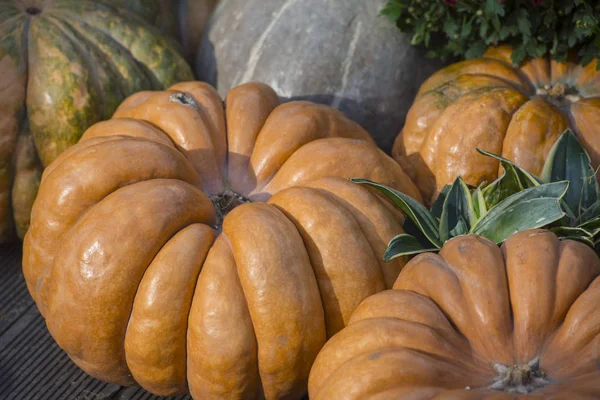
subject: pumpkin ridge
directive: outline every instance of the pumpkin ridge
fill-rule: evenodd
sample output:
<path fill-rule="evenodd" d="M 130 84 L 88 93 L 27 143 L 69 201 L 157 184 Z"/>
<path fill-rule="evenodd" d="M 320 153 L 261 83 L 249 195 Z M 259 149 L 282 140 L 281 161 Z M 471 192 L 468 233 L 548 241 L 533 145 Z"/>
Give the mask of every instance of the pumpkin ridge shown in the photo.
<path fill-rule="evenodd" d="M 133 307 L 134 297 L 143 275 L 161 247 L 177 232 L 195 222 L 207 224 L 214 220 L 214 214 L 203 213 L 210 210 L 211 205 L 206 195 L 187 183 L 177 180 L 156 180 L 139 182 L 136 191 L 133 185 L 116 190 L 104 198 L 85 219 L 80 220 L 63 239 L 63 248 L 69 245 L 78 250 L 89 241 L 99 241 L 98 253 L 84 251 L 83 259 L 78 260 L 77 250 L 70 254 L 59 254 L 53 263 L 60 266 L 61 270 L 53 269 L 53 277 L 68 282 L 79 273 L 80 267 L 69 270 L 70 263 L 87 264 L 80 273 L 93 275 L 94 279 L 87 279 L 81 286 L 89 288 L 114 276 L 122 278 L 111 280 L 113 288 L 107 291 L 89 291 L 85 294 L 72 287 L 67 294 L 89 298 L 119 297 L 125 307 Z M 53 291 L 46 285 L 48 327 L 72 358 L 86 370 L 92 370 L 105 379 L 132 384 L 125 358 L 124 340 L 128 321 L 131 315 L 131 309 L 105 310 L 100 303 L 88 302 L 88 307 L 82 307 L 79 301 L 71 302 L 72 296 L 63 297 L 63 293 Z M 165 204 L 186 204 L 176 213 L 154 213 L 152 219 L 147 219 L 141 224 L 148 229 L 125 240 L 114 236 L 115 227 L 104 225 L 101 217 L 112 211 L 110 205 L 118 201 L 120 205 L 135 204 L 144 198 L 144 207 L 119 207 L 116 214 L 132 216 L 119 229 L 124 230 L 129 226 L 138 226 L 140 222 L 139 216 L 150 210 L 164 209 Z M 87 323 L 105 312 L 113 312 L 112 323 L 98 329 L 105 335 L 89 353 L 85 348 Z M 107 235 L 101 235 L 88 231 L 84 221 L 98 224 Z M 69 315 L 73 312 L 78 315 L 77 323 L 61 324 L 61 316 Z M 136 245 L 136 258 L 127 258 L 125 246 Z M 114 246 L 119 246 L 117 251 L 104 254 Z M 139 239 L 149 239 L 138 246 Z M 130 285 L 131 280 L 138 280 L 137 284 Z M 154 231 L 159 231 L 160 235 L 152 236 Z M 131 279 L 122 280 L 123 275 Z M 75 286 L 82 283 L 77 279 Z M 200 200 L 196 203 L 191 199 Z"/>
<path fill-rule="evenodd" d="M 167 88 L 162 86 L 170 86 L 168 85 L 162 85 L 150 71 L 146 65 L 135 57 L 129 48 L 118 41 L 108 32 L 93 25 L 76 13 L 68 13 L 65 11 L 60 13 L 64 13 L 65 20 L 70 18 L 75 20 L 83 26 L 96 34 L 101 36 L 108 41 L 109 44 L 120 51 L 137 67 L 149 84 L 150 88 L 147 90 L 161 90 Z M 127 76 L 120 74 L 122 83 L 128 81 L 134 74 Z M 116 68 L 114 63 L 110 61 L 111 56 L 106 58 L 109 60 L 108 64 L 113 65 L 113 68 Z M 138 88 L 130 90 L 130 95 L 140 89 Z M 128 97 L 126 93 L 124 97 Z"/>
<path fill-rule="evenodd" d="M 51 14 L 47 14 L 44 18 L 50 23 L 54 25 L 71 43 L 73 47 L 82 57 L 83 64 L 89 72 L 88 78 L 94 95 L 93 97 L 97 115 L 101 116 L 99 120 L 110 118 L 111 113 L 107 113 L 106 101 L 105 97 L 111 94 L 111 87 L 104 82 L 105 86 L 101 86 L 99 81 L 98 70 L 100 66 L 97 62 L 99 61 L 92 46 L 91 48 L 88 43 L 83 43 L 82 39 L 77 37 L 74 31 L 64 22 L 57 18 L 54 18 Z"/>
<path fill-rule="evenodd" d="M 272 197 L 269 202 L 286 216 L 294 225 L 304 243 L 317 284 L 323 308 L 326 333 L 328 338 L 334 335 L 347 324 L 351 313 L 362 300 L 370 295 L 385 289 L 385 281 L 383 273 L 372 248 L 357 220 L 348 210 L 333 199 L 326 191 L 304 186 L 295 186 L 283 190 Z M 335 222 L 343 233 L 339 233 L 336 240 L 331 241 L 329 235 L 323 233 L 323 226 Z M 347 253 L 352 253 L 354 257 L 336 256 L 337 252 L 345 252 L 339 245 L 343 240 L 349 247 L 358 249 L 354 251 L 348 249 Z M 347 285 L 348 281 L 357 283 Z"/>
<path fill-rule="evenodd" d="M 258 343 L 255 331 L 249 311 L 249 306 L 239 277 L 238 268 L 230 241 L 226 234 L 222 231 L 216 234 L 214 242 L 205 259 L 197 278 L 188 318 L 188 328 L 186 336 L 187 346 L 187 354 L 186 376 L 189 390 L 193 397 L 201 398 L 208 386 L 215 385 L 215 376 L 209 373 L 202 374 L 207 370 L 214 372 L 215 357 L 217 366 L 224 364 L 216 373 L 227 371 L 230 363 L 238 366 L 243 363 L 242 373 L 254 375 L 240 382 L 239 376 L 233 386 L 228 379 L 227 385 L 220 384 L 220 389 L 226 388 L 237 394 L 241 391 L 245 394 L 253 394 L 257 391 L 262 393 L 262 381 L 259 373 L 258 358 Z M 217 321 L 232 321 L 223 315 L 223 309 L 211 305 L 222 302 L 216 301 L 206 303 L 205 298 L 215 299 L 225 296 L 229 296 L 229 302 L 232 298 L 240 300 L 244 304 L 237 311 L 242 313 L 244 317 L 235 316 L 250 324 L 241 324 L 250 338 L 246 338 L 246 345 L 251 341 L 250 348 L 242 348 L 242 354 L 251 353 L 239 358 L 240 348 L 235 348 L 233 356 L 230 348 L 217 348 L 217 358 L 210 352 L 213 348 L 206 348 L 207 340 L 200 340 L 201 346 L 200 351 L 193 348 L 199 336 L 209 336 L 208 341 L 231 342 L 232 329 L 227 329 L 231 324 L 224 327 L 222 322 L 215 331 L 214 321 L 210 325 L 207 334 L 202 319 L 207 314 L 211 315 L 216 312 Z M 225 263 L 222 259 L 213 260 L 224 245 L 228 256 Z M 228 277 L 227 272 L 231 274 L 230 282 L 225 286 L 218 282 Z M 195 357 L 199 352 L 202 356 L 209 352 L 209 357 Z M 239 346 L 240 336 L 233 338 Z M 240 320 L 233 323 L 240 329 Z M 231 288 L 236 292 L 233 297 L 230 293 Z M 227 357 L 227 361 L 223 362 L 222 357 Z M 247 380 L 253 381 L 248 385 Z"/>
<path fill-rule="evenodd" d="M 355 223 L 358 228 L 368 244 L 371 250 L 373 258 L 379 266 L 382 278 L 387 289 L 388 289 L 385 277 L 386 277 L 385 270 L 384 270 L 387 266 L 385 262 L 382 257 L 378 257 L 376 249 L 373 247 L 374 245 L 370 239 L 369 241 L 369 236 L 365 233 L 365 229 L 352 210 L 350 210 L 349 205 L 346 201 L 341 201 L 339 197 L 334 193 L 324 188 L 315 187 L 312 189 L 316 190 L 324 196 L 337 207 L 343 210 L 348 214 L 350 219 Z"/>
<path fill-rule="evenodd" d="M 531 81 L 528 75 L 523 72 L 520 68 L 516 68 L 510 63 L 503 59 L 494 57 L 487 56 L 484 54 L 481 58 L 490 60 L 494 60 L 503 64 L 514 70 L 528 87 L 524 88 L 528 91 L 524 94 L 531 95 L 535 92 L 536 85 Z"/>
<path fill-rule="evenodd" d="M 67 233 L 71 231 L 76 224 L 86 215 L 101 201 L 106 197 L 118 189 L 154 179 L 170 179 L 163 177 L 158 177 L 130 182 L 110 188 L 103 195 L 99 196 L 99 200 L 88 206 L 74 218 L 71 224 L 67 227 L 63 227 L 62 233 L 59 240 L 61 240 Z M 176 150 L 157 142 L 150 141 L 129 137 L 118 141 L 128 140 L 126 141 L 141 142 L 149 145 L 149 152 L 157 151 L 157 149 L 165 151 L 170 154 L 171 158 L 175 154 L 181 154 L 181 158 L 185 160 L 181 165 L 189 164 L 183 155 Z M 123 145 L 113 140 L 98 143 L 88 147 L 74 147 L 72 153 L 63 161 L 72 164 L 79 153 L 94 151 L 94 147 L 103 147 L 108 143 L 110 147 Z M 37 279 L 35 285 L 31 286 L 29 290 L 36 301 L 39 301 L 39 294 L 36 296 L 33 295 L 39 293 L 39 288 L 42 281 L 42 276 L 46 276 L 52 268 L 53 263 L 40 270 L 38 266 L 36 269 L 40 274 Z M 29 269 L 34 267 L 27 265 L 30 263 L 25 263 L 23 267 L 26 276 L 28 276 L 27 282 L 30 284 L 33 278 L 31 275 L 32 271 L 28 273 Z M 33 241 L 38 248 L 40 248 L 35 236 L 28 235 L 27 243 Z M 183 177 L 180 176 L 176 178 L 184 183 Z M 190 171 L 195 171 L 191 165 L 189 165 Z M 35 206 L 31 213 L 36 213 Z M 61 169 L 56 167 L 52 172 Z M 62 225 L 66 224 L 63 218 Z M 35 287 L 35 293 L 31 289 Z M 43 210 L 44 214 L 49 211 Z M 40 307 L 40 308 L 43 313 L 43 307 Z M 48 250 L 43 248 L 44 251 Z M 73 202 L 72 198 L 70 201 Z"/>
<path fill-rule="evenodd" d="M 208 225 L 200 223 L 191 223 L 172 235 L 158 251 L 144 272 L 135 293 L 131 311 L 128 321 L 124 341 L 126 362 L 136 381 L 147 390 L 160 395 L 169 396 L 187 393 L 187 342 L 188 320 L 199 275 L 215 238 L 214 232 Z M 172 286 L 172 276 L 165 278 L 162 274 L 165 270 L 164 266 L 170 261 L 167 257 L 173 252 L 173 248 L 177 249 L 182 247 L 179 242 L 189 238 L 198 229 L 204 230 L 200 241 L 198 237 L 194 237 L 195 245 L 190 254 L 200 265 L 187 265 L 191 275 L 187 277 L 192 281 L 194 286 L 187 288 L 189 295 L 186 304 L 177 304 L 185 310 L 176 310 L 185 316 L 185 328 L 182 329 L 183 345 L 179 350 L 183 349 L 183 370 L 184 386 L 178 385 L 182 382 L 161 384 L 149 378 L 155 368 L 153 354 L 149 354 L 148 349 L 135 349 L 140 340 L 149 344 L 146 334 L 154 334 L 154 339 L 160 340 L 161 334 L 155 329 L 147 329 L 144 322 L 156 321 L 156 313 L 155 304 L 164 305 L 165 300 L 155 299 L 149 300 L 157 283 L 165 286 L 165 279 L 169 282 L 168 286 Z M 167 340 L 166 347 L 172 350 L 172 342 Z M 177 258 L 177 271 L 181 269 L 181 264 Z M 167 360 L 178 357 L 171 352 L 171 357 L 167 356 Z M 175 335 L 175 340 L 181 340 L 181 335 Z M 160 344 L 154 343 L 156 351 L 161 352 L 157 348 Z M 209 240 L 205 239 L 206 234 L 212 235 Z M 136 322 L 141 324 L 141 329 L 137 329 Z M 167 369 L 164 362 L 159 366 Z M 149 318 L 145 315 L 148 310 L 150 314 Z M 131 356 L 135 356 L 136 360 L 130 360 Z M 146 296 L 142 298 L 141 289 Z M 142 380 L 135 376 L 139 373 Z M 172 302 L 168 302 L 168 307 L 172 306 Z M 183 252 L 191 250 L 183 248 Z M 161 374 L 156 378 L 160 381 Z M 145 385 L 139 381 L 145 380 Z M 179 284 L 185 283 L 179 280 Z M 172 330 L 167 333 L 172 334 Z"/>
<path fill-rule="evenodd" d="M 71 17 L 83 22 L 101 32 L 128 54 L 145 72 L 150 79 L 155 90 L 159 90 L 181 81 L 194 79 L 190 68 L 169 41 L 156 33 L 148 23 L 137 18 L 128 19 L 109 5 L 102 3 L 77 3 L 78 7 Z M 144 46 L 151 46 L 158 45 L 163 50 L 157 59 L 156 54 L 146 54 L 136 49 L 142 40 L 150 41 Z M 152 69 L 148 67 L 157 63 L 171 62 L 162 70 Z M 99 12 L 109 13 L 109 17 L 94 16 Z M 83 18 L 80 13 L 91 12 L 90 18 Z M 116 30 L 112 25 L 120 27 L 124 30 Z"/>
<path fill-rule="evenodd" d="M 58 11 L 54 13 L 62 15 L 64 20 L 68 22 L 79 35 L 85 38 L 86 43 L 88 43 L 103 55 L 109 66 L 114 72 L 119 81 L 118 87 L 124 99 L 130 95 L 146 87 L 150 90 L 165 89 L 158 86 L 151 76 L 147 68 L 134 57 L 129 49 L 117 41 L 109 34 L 94 26 L 90 25 L 87 21 L 77 14 Z M 101 47 L 98 41 L 93 39 L 102 38 Z M 124 68 L 127 71 L 121 71 L 120 68 Z M 139 75 L 143 75 L 141 79 Z"/>
<path fill-rule="evenodd" d="M 100 119 L 97 106 L 97 94 L 90 81 L 90 71 L 81 67 L 84 63 L 81 55 L 76 50 L 73 43 L 47 18 L 33 17 L 30 27 L 29 44 L 29 66 L 30 70 L 27 91 L 27 112 L 31 129 L 39 156 L 45 166 L 49 165 L 62 151 L 76 143 L 86 128 Z"/>

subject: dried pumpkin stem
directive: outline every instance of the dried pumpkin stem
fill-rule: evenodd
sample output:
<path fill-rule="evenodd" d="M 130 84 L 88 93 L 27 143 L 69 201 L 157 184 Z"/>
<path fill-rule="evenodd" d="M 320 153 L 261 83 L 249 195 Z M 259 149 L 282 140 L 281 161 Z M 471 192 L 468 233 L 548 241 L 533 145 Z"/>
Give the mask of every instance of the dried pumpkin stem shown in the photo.
<path fill-rule="evenodd" d="M 175 102 L 182 105 L 198 110 L 199 106 L 197 102 L 193 96 L 188 93 L 184 92 L 177 92 L 172 94 L 168 97 L 170 102 Z"/>
<path fill-rule="evenodd" d="M 499 363 L 494 363 L 493 366 L 497 374 L 497 376 L 493 384 L 488 387 L 491 389 L 510 393 L 529 394 L 545 386 L 550 382 L 547 378 L 545 372 L 540 369 L 539 364 L 539 358 L 537 357 L 525 364 L 518 364 L 511 366 L 504 365 Z"/>
<path fill-rule="evenodd" d="M 217 217 L 217 222 L 214 228 L 218 230 L 221 230 L 223 220 L 228 213 L 241 204 L 250 203 L 251 201 L 247 198 L 227 188 L 222 194 L 210 196 L 210 200 L 211 200 L 215 209 Z"/>
<path fill-rule="evenodd" d="M 545 85 L 544 87 L 540 87 L 536 89 L 536 95 L 543 97 L 548 101 L 560 107 L 573 103 L 575 103 L 581 100 L 581 96 L 576 93 L 575 89 L 570 87 L 563 83 L 558 82 L 553 85 Z"/>

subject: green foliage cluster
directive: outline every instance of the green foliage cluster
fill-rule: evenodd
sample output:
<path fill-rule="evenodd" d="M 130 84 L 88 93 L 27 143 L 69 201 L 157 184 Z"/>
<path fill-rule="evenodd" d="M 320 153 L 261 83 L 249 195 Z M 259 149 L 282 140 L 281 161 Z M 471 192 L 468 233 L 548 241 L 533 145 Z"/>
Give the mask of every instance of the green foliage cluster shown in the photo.
<path fill-rule="evenodd" d="M 552 230 L 558 237 L 583 242 L 600 253 L 600 188 L 589 156 L 571 130 L 566 130 L 553 146 L 548 154 L 540 177 L 536 177 L 506 159 L 483 150 L 477 149 L 483 155 L 497 159 L 505 170 L 498 179 L 488 185 L 485 181 L 477 187 L 468 187 L 461 177 L 457 177 L 453 184 L 445 186 L 430 210 L 408 196 L 384 185 L 363 179 L 350 179 L 356 183 L 371 186 L 390 199 L 406 216 L 403 226 L 405 232 L 391 239 L 383 258 L 388 261 L 396 257 L 440 250 L 445 242 L 454 237 L 467 234 L 477 234 L 500 244 L 512 234 L 530 229 L 545 227 Z"/>
<path fill-rule="evenodd" d="M 565 61 L 572 50 L 581 58 L 581 64 L 586 65 L 596 58 L 600 59 L 600 1 L 593 0 L 390 0 L 381 13 L 393 20 L 401 31 L 412 35 L 412 45 L 423 44 L 428 50 L 428 57 L 446 59 L 450 57 L 473 58 L 481 56 L 488 46 L 503 43 L 511 45 L 514 49 L 512 60 L 514 64 L 519 64 L 528 57 L 539 57 L 549 55 L 557 61 Z M 595 68 L 600 69 L 600 61 Z"/>

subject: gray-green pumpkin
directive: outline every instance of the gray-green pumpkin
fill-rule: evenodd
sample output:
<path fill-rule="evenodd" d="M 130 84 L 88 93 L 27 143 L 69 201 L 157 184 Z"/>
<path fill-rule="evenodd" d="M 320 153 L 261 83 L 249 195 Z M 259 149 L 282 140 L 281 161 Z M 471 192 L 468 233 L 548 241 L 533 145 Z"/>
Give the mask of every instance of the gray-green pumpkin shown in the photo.
<path fill-rule="evenodd" d="M 401 129 L 406 114 L 421 83 L 440 66 L 440 62 L 426 59 L 420 49 L 411 46 L 409 37 L 404 35 L 386 18 L 379 15 L 387 0 L 223 0 L 218 3 L 203 37 L 195 66 L 197 77 L 214 85 L 223 96 L 235 86 L 252 80 L 270 84 L 282 97 L 309 100 L 332 105 L 360 124 L 373 135 L 378 144 L 386 151 L 391 150 L 395 132 Z"/>
<path fill-rule="evenodd" d="M 172 37 L 161 32 L 177 32 L 176 12 L 169 1 L 154 0 L 0 0 L 0 243 L 14 238 L 16 233 L 22 237 L 28 227 L 31 205 L 35 197 L 42 170 L 67 148 L 77 142 L 87 127 L 100 120 L 109 118 L 120 102 L 131 93 L 146 89 L 162 89 L 178 81 L 193 79 L 192 71 L 180 54 Z"/>

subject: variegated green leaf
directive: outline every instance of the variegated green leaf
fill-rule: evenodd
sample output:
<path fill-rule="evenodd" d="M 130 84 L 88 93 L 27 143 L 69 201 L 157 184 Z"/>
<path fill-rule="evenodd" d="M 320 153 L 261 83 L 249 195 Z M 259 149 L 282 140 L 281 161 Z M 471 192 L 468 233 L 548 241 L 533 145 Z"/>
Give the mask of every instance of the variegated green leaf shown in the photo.
<path fill-rule="evenodd" d="M 576 218 L 583 212 L 593 206 L 599 200 L 599 190 L 597 181 L 595 177 L 595 173 L 591 165 L 590 157 L 578 141 L 574 133 L 568 128 L 559 138 L 550 150 L 543 168 L 542 175 L 542 179 L 547 182 L 553 182 L 565 180 L 570 181 L 569 188 L 563 199 Z"/>
<path fill-rule="evenodd" d="M 434 247 L 441 248 L 442 244 L 439 237 L 439 224 L 436 218 L 431 214 L 427 208 L 417 201 L 406 195 L 400 192 L 381 184 L 364 179 L 356 178 L 352 178 L 351 181 L 355 183 L 367 185 L 376 189 L 388 198 L 412 220 L 424 234 Z"/>
<path fill-rule="evenodd" d="M 482 185 L 478 186 L 472 194 L 473 207 L 478 220 L 482 218 L 486 214 L 488 210 L 483 193 L 482 189 Z"/>
<path fill-rule="evenodd" d="M 501 164 L 504 169 L 503 173 L 499 178 L 483 189 L 483 194 L 488 208 L 492 207 L 513 194 L 523 190 L 541 184 L 541 180 L 533 175 L 517 166 L 509 160 L 502 157 L 478 148 L 477 151 L 484 155 L 497 159 Z"/>
<path fill-rule="evenodd" d="M 514 194 L 491 209 L 474 227 L 471 232 L 485 237 L 499 244 L 513 234 L 526 230 L 542 227 L 560 219 L 565 215 L 561 207 L 560 200 L 568 188 L 568 182 L 564 181 L 535 186 Z"/>
<path fill-rule="evenodd" d="M 447 195 L 451 187 L 451 185 L 445 185 L 440 192 L 437 198 L 433 204 L 431 208 L 431 212 L 433 216 L 439 219 L 441 218 L 443 205 Z"/>
<path fill-rule="evenodd" d="M 442 209 L 440 221 L 439 232 L 440 240 L 443 243 L 453 237 L 468 233 L 472 225 L 476 224 L 477 218 L 473 206 L 471 195 L 468 187 L 462 179 L 458 177 L 451 186 L 446 196 Z"/>
<path fill-rule="evenodd" d="M 415 237 L 407 234 L 400 234 L 393 238 L 389 243 L 384 255 L 384 260 L 387 262 L 397 257 L 417 254 L 425 252 L 437 251 L 440 250 L 434 247 L 428 248 L 424 247 Z"/>

